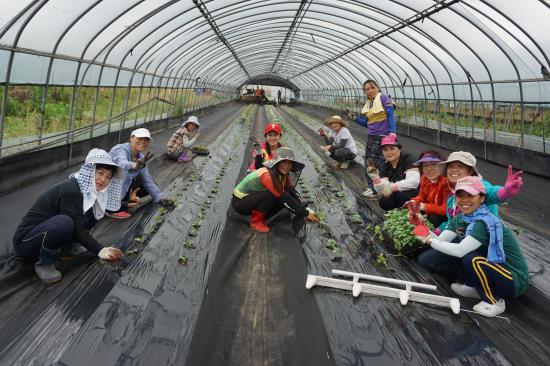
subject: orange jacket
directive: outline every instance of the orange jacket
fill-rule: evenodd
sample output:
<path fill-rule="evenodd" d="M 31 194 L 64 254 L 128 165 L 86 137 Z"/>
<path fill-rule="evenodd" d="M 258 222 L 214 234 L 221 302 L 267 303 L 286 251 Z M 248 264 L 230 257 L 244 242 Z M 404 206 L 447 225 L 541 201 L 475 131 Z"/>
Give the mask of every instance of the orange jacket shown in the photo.
<path fill-rule="evenodd" d="M 450 193 L 450 190 L 448 186 L 446 177 L 440 175 L 436 182 L 432 183 L 427 177 L 423 175 L 420 180 L 420 190 L 418 195 L 412 199 L 410 199 L 424 204 L 425 212 L 427 214 L 447 215 L 446 214 L 447 199 Z"/>

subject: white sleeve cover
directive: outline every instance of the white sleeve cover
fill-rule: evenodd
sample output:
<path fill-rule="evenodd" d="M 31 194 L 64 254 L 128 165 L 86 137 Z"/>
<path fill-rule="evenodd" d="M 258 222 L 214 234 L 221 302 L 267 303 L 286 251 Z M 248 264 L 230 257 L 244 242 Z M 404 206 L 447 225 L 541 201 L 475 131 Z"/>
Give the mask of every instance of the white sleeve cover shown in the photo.
<path fill-rule="evenodd" d="M 398 186 L 398 191 L 405 191 L 414 189 L 418 188 L 420 181 L 420 174 L 418 170 L 416 169 L 410 169 L 405 172 L 406 176 L 403 180 L 396 182 Z"/>
<path fill-rule="evenodd" d="M 454 232 L 450 230 L 445 230 L 435 239 L 439 239 L 440 241 L 447 242 L 451 242 L 456 238 L 457 234 Z"/>
<path fill-rule="evenodd" d="M 471 236 L 467 236 L 459 243 L 454 243 L 442 241 L 439 239 L 432 239 L 431 247 L 445 254 L 459 258 L 460 258 L 478 248 L 482 245 L 480 242 Z"/>

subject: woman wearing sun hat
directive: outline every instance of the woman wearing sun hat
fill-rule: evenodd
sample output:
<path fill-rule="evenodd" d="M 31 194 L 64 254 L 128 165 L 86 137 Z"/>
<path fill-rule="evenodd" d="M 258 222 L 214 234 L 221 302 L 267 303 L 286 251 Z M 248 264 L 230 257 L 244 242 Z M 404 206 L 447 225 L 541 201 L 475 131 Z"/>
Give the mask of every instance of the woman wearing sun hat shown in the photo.
<path fill-rule="evenodd" d="M 270 123 L 265 126 L 264 133 L 265 141 L 261 143 L 255 141 L 254 145 L 253 154 L 253 161 L 248 168 L 247 172 L 253 171 L 262 167 L 264 162 L 271 160 L 275 158 L 277 154 L 277 149 L 283 146 L 280 142 L 282 135 L 282 125 L 274 123 Z"/>
<path fill-rule="evenodd" d="M 190 116 L 182 123 L 180 128 L 172 135 L 167 144 L 167 154 L 170 159 L 182 162 L 186 162 L 190 160 L 192 156 L 189 150 L 192 147 L 199 135 L 200 122 L 196 116 Z"/>
<path fill-rule="evenodd" d="M 251 216 L 250 223 L 250 229 L 260 232 L 270 232 L 265 220 L 281 209 L 286 207 L 294 217 L 292 222 L 299 226 L 306 218 L 311 221 L 317 221 L 314 211 L 308 209 L 306 204 L 302 202 L 294 187 L 297 182 L 292 181 L 292 173 L 299 173 L 305 165 L 295 160 L 293 150 L 287 147 L 280 147 L 275 158 L 264 163 L 264 167 L 256 170 L 247 175 L 235 188 L 233 192 L 232 206 L 239 214 Z"/>
<path fill-rule="evenodd" d="M 484 316 L 494 316 L 505 312 L 505 300 L 517 297 L 527 290 L 529 282 L 527 265 L 515 236 L 496 216 L 492 214 L 484 203 L 486 198 L 486 187 L 479 176 L 466 176 L 456 181 L 455 192 L 457 206 L 462 212 L 451 219 L 446 229 L 437 237 L 429 236 L 417 236 L 418 239 L 427 244 L 433 249 L 452 257 L 457 267 L 460 283 L 456 282 L 451 285 L 451 290 L 461 296 L 482 299 L 473 309 Z"/>
<path fill-rule="evenodd" d="M 123 254 L 119 249 L 111 247 L 104 247 L 90 235 L 89 231 L 105 214 L 106 209 L 117 210 L 120 206 L 120 198 L 123 175 L 121 168 L 112 160 L 106 151 L 94 148 L 88 154 L 84 163 L 78 172 L 71 175 L 69 179 L 50 188 L 39 197 L 22 219 L 16 230 L 13 239 L 14 247 L 16 254 L 26 260 L 36 261 L 35 270 L 40 279 L 47 283 L 58 282 L 63 276 L 54 266 L 61 250 L 75 242 L 82 244 L 88 250 L 103 259 L 110 260 L 116 260 L 121 258 Z"/>
<path fill-rule="evenodd" d="M 411 199 L 419 204 L 420 211 L 426 214 L 429 221 L 436 227 L 446 221 L 446 209 L 447 201 L 450 191 L 446 177 L 440 174 L 440 170 L 437 165 L 442 159 L 440 153 L 435 150 L 428 150 L 421 153 L 418 160 L 413 165 L 418 167 L 421 173 L 419 194 Z"/>
<path fill-rule="evenodd" d="M 350 132 L 347 127 L 347 122 L 339 116 L 335 115 L 326 119 L 324 122 L 325 126 L 331 127 L 331 132 L 327 135 L 323 128 L 319 129 L 319 133 L 325 140 L 325 144 L 322 148 L 323 152 L 329 157 L 338 162 L 337 167 L 345 170 L 348 166 L 350 161 L 354 160 L 357 155 L 357 148 Z"/>
<path fill-rule="evenodd" d="M 468 176 L 479 176 L 486 189 L 486 199 L 485 203 L 489 209 L 494 215 L 498 216 L 498 208 L 497 204 L 505 201 L 517 195 L 523 183 L 522 178 L 523 170 L 513 173 L 511 165 L 508 166 L 508 175 L 504 186 L 493 185 L 482 177 L 476 166 L 477 161 L 474 155 L 468 152 L 462 151 L 458 151 L 450 154 L 446 161 L 437 163 L 441 170 L 442 174 L 446 176 L 451 192 L 447 200 L 447 207 L 446 214 L 448 219 L 454 217 L 457 213 L 455 197 L 452 192 L 458 179 Z M 440 230 L 445 229 L 445 223 L 440 226 Z"/>

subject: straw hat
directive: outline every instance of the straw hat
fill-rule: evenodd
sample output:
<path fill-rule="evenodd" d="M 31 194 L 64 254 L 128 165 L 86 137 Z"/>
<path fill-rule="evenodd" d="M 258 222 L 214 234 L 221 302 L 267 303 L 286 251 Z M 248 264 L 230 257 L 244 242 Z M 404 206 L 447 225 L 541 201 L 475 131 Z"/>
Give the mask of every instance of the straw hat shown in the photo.
<path fill-rule="evenodd" d="M 295 159 L 293 150 L 287 147 L 279 147 L 277 150 L 277 155 L 274 159 L 264 162 L 263 165 L 268 168 L 272 168 L 276 166 L 280 162 L 284 160 L 288 160 L 293 163 L 291 171 L 296 172 L 302 170 L 305 166 L 304 164 L 297 161 Z"/>
<path fill-rule="evenodd" d="M 324 121 L 324 125 L 330 127 L 330 124 L 333 123 L 340 123 L 343 127 L 347 127 L 347 122 L 337 115 L 335 115 L 333 116 L 328 118 Z"/>

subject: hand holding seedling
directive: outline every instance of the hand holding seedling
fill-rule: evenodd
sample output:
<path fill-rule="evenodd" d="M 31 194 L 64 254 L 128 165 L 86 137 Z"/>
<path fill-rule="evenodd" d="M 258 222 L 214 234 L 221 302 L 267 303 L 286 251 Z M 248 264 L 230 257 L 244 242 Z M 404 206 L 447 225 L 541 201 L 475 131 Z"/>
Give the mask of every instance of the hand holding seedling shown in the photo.
<path fill-rule="evenodd" d="M 374 162 L 370 159 L 366 159 L 365 163 L 367 176 L 373 180 L 373 184 L 378 185 L 376 184 L 380 184 L 379 170 L 375 167 Z"/>

